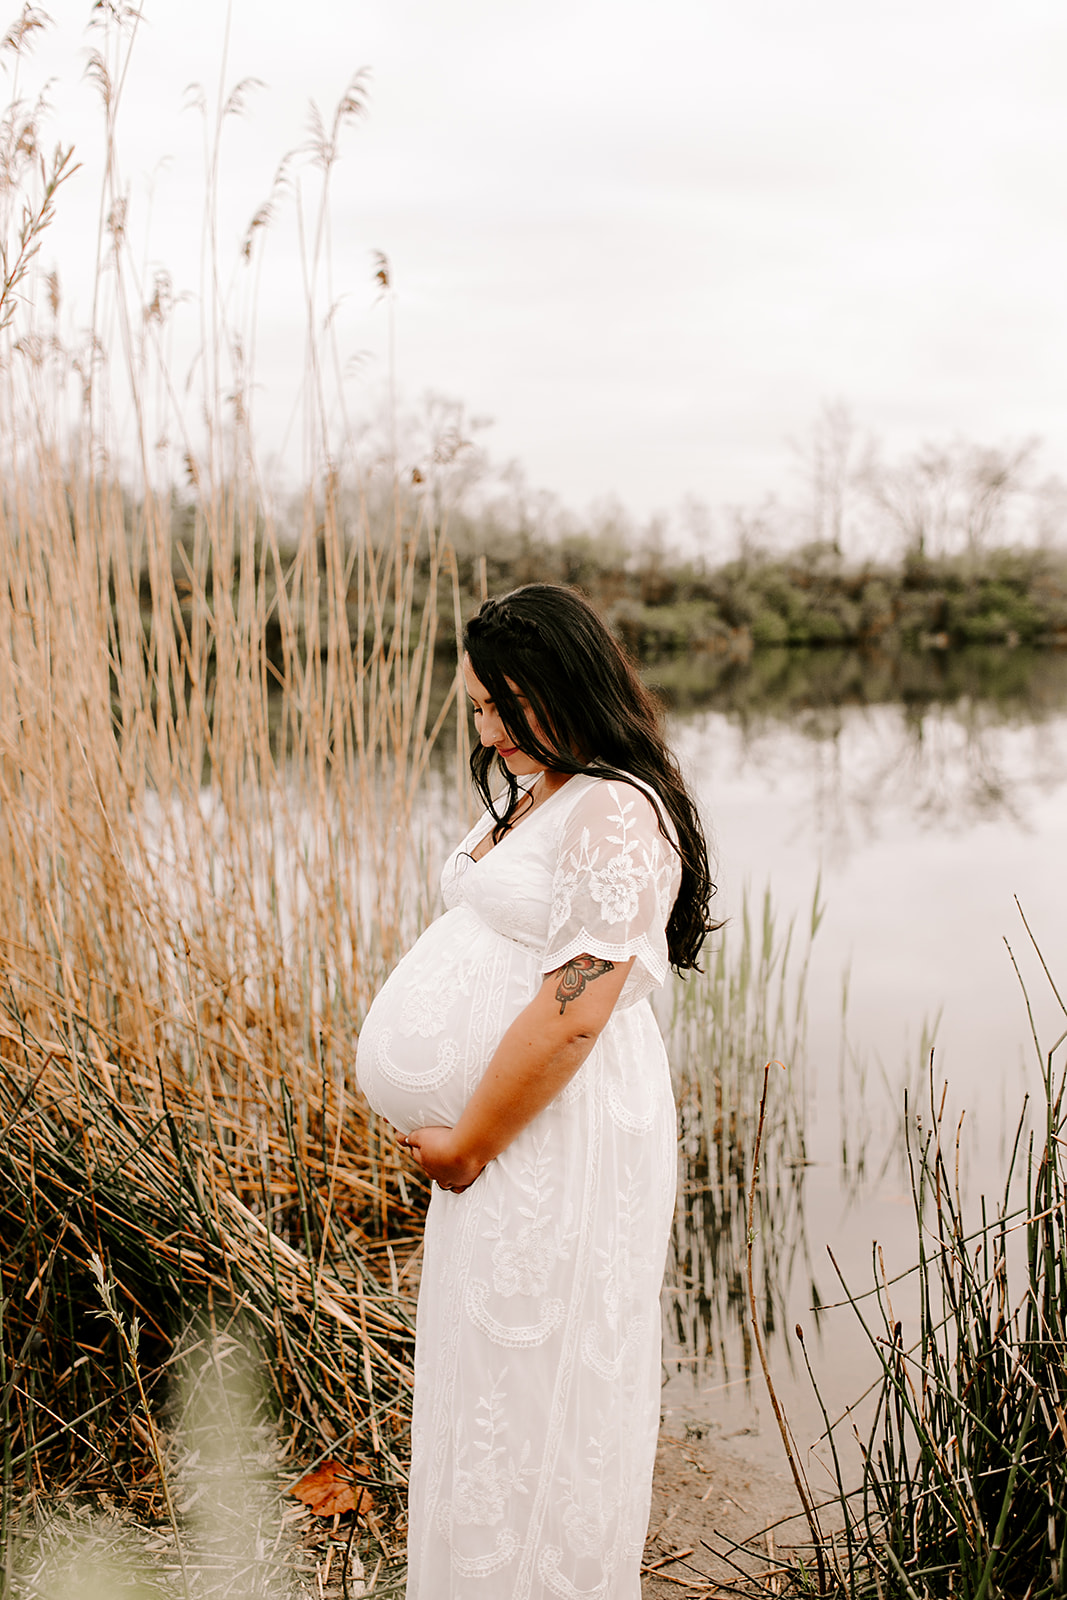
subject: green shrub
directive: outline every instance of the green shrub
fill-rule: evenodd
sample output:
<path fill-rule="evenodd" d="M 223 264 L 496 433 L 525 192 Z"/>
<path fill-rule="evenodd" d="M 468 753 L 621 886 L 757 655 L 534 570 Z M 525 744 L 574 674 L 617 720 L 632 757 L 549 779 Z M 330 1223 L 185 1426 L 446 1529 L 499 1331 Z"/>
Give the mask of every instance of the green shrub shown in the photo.
<path fill-rule="evenodd" d="M 758 612 L 751 624 L 751 632 L 754 643 L 760 646 L 784 645 L 790 641 L 791 632 L 790 623 L 782 613 L 776 610 L 765 609 Z"/>

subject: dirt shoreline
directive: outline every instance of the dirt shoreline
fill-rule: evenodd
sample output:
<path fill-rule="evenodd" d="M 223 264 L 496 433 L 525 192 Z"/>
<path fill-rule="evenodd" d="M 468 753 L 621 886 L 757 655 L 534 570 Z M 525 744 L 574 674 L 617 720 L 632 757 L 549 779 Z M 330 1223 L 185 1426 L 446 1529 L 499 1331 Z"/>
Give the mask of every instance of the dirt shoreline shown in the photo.
<path fill-rule="evenodd" d="M 642 1600 L 685 1600 L 686 1594 L 709 1596 L 719 1581 L 744 1588 L 740 1573 L 762 1577 L 761 1592 L 766 1593 L 767 1570 L 777 1567 L 783 1551 L 805 1544 L 809 1537 L 798 1497 L 787 1467 L 780 1474 L 763 1465 L 754 1463 L 714 1438 L 683 1424 L 680 1428 L 663 1425 L 657 1451 L 650 1522 L 642 1578 Z"/>
<path fill-rule="evenodd" d="M 709 1600 L 777 1592 L 766 1580 L 778 1569 L 784 1580 L 789 1548 L 807 1544 L 807 1530 L 790 1475 L 747 1458 L 699 1425 L 671 1419 L 661 1426 L 641 1584 L 642 1600 Z M 194 1564 L 206 1557 L 209 1565 L 200 1576 L 205 1596 L 232 1600 L 250 1566 L 260 1572 L 261 1590 L 298 1600 L 344 1600 L 346 1567 L 349 1596 L 400 1600 L 405 1573 L 403 1529 L 379 1526 L 373 1517 L 353 1528 L 349 1517 L 322 1515 L 290 1498 L 276 1477 L 267 1449 L 246 1460 L 207 1458 L 198 1462 L 188 1535 Z M 47 1591 L 87 1600 L 145 1581 L 172 1584 L 179 1572 L 172 1529 L 161 1513 L 149 1522 L 102 1494 L 99 1507 L 73 1508 L 44 1532 L 36 1552 L 25 1551 Z"/>

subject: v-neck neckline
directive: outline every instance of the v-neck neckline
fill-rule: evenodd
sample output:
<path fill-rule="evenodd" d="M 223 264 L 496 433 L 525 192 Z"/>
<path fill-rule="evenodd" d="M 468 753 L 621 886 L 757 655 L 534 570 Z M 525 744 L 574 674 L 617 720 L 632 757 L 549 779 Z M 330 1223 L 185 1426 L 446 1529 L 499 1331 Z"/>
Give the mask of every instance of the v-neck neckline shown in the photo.
<path fill-rule="evenodd" d="M 492 817 L 492 812 L 488 813 L 488 826 L 479 835 L 468 852 L 473 863 L 477 865 L 486 860 L 488 856 L 514 836 L 519 827 L 531 818 L 533 811 L 543 812 L 578 774 L 574 774 L 547 795 L 539 805 L 533 806 L 509 828 L 500 840 L 493 844 L 479 856 L 473 853 L 496 825 Z M 545 773 L 543 771 L 535 776 L 533 781 L 525 791 L 529 795 Z"/>

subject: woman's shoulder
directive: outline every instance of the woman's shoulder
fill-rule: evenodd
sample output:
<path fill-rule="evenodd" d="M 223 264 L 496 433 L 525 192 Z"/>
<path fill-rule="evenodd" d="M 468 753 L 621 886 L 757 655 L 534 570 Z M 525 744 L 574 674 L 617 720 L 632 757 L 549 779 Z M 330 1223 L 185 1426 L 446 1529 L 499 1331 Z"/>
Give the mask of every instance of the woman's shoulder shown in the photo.
<path fill-rule="evenodd" d="M 564 801 L 561 811 L 572 823 L 633 826 L 650 820 L 659 832 L 660 817 L 665 814 L 662 802 L 651 785 L 630 774 L 609 772 L 578 774 L 565 785 L 561 795 Z"/>

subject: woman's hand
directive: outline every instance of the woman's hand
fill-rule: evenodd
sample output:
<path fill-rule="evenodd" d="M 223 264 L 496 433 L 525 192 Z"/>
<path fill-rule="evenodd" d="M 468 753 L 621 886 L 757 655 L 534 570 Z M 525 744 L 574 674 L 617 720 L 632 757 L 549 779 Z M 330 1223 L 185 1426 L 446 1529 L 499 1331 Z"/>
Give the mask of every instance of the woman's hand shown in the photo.
<path fill-rule="evenodd" d="M 567 1086 L 593 1049 L 632 968 L 633 958 L 614 963 L 584 953 L 546 976 L 535 995 L 507 1029 L 455 1127 L 430 1125 L 399 1139 L 399 1143 L 410 1150 L 428 1175 L 447 1191 L 461 1192 L 470 1187 L 488 1164 Z"/>
<path fill-rule="evenodd" d="M 410 1150 L 417 1161 L 432 1179 L 443 1189 L 459 1194 L 470 1187 L 484 1169 L 484 1165 L 475 1158 L 462 1154 L 453 1128 L 441 1126 L 429 1126 L 415 1131 L 398 1142 Z"/>

